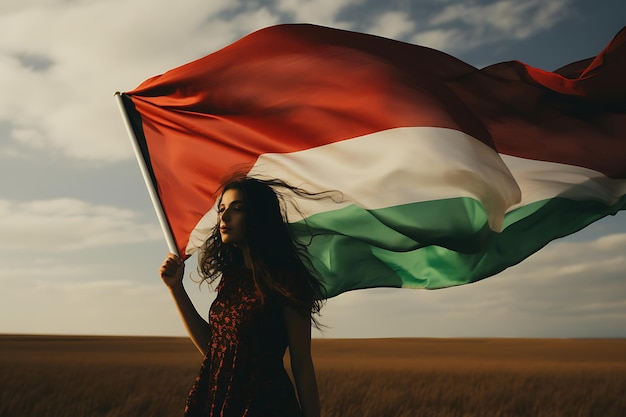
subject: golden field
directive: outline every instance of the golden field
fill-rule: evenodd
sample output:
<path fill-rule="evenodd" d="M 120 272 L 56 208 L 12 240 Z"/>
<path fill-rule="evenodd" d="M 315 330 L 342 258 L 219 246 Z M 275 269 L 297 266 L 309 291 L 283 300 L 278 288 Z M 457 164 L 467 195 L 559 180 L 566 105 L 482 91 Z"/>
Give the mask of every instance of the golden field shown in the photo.
<path fill-rule="evenodd" d="M 313 350 L 324 417 L 479 417 L 589 417 L 626 417 L 626 340 L 567 339 L 416 339 L 313 339 Z M 182 415 L 185 398 L 202 359 L 189 340 L 181 338 L 139 337 L 81 337 L 0 335 L 0 417 L 169 417 Z"/>

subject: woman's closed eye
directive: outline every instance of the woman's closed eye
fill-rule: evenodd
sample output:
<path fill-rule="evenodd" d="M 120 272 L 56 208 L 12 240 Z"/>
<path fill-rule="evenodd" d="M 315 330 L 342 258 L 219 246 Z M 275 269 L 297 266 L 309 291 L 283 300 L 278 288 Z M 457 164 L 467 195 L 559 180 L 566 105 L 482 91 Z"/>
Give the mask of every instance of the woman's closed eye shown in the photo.
<path fill-rule="evenodd" d="M 245 211 L 245 205 L 246 204 L 237 202 L 228 207 L 228 209 L 235 211 Z M 225 212 L 227 208 L 225 207 L 227 206 L 220 206 L 218 209 L 218 213 L 221 214 Z"/>

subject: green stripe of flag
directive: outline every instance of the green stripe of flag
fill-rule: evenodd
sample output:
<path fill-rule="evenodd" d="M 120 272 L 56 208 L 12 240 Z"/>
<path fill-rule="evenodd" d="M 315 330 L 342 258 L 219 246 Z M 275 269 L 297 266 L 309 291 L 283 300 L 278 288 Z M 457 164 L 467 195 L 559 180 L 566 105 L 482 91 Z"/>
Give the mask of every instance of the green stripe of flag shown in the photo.
<path fill-rule="evenodd" d="M 415 203 L 374 210 L 367 210 L 354 206 L 314 215 L 307 219 L 308 227 L 301 221 L 292 225 L 296 235 L 309 239 L 310 233 L 314 234 L 309 247 L 315 267 L 321 274 L 330 297 L 346 291 L 361 288 L 386 287 L 400 287 L 434 289 L 465 284 L 483 279 L 520 262 L 553 240 L 575 232 L 605 216 L 626 208 L 626 195 L 610 206 L 594 201 L 578 201 L 562 198 L 554 198 L 533 203 L 509 212 L 506 216 L 503 231 L 493 232 L 487 225 L 485 212 L 479 202 L 467 197 Z"/>

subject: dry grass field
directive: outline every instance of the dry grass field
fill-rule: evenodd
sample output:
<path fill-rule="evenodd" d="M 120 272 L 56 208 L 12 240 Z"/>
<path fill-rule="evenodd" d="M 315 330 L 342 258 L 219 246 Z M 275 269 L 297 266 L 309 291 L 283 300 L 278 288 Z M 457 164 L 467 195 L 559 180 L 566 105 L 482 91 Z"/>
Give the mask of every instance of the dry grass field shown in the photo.
<path fill-rule="evenodd" d="M 626 340 L 474 339 L 401 339 L 323 340 L 315 339 L 313 347 L 324 417 L 479 417 L 622 417 L 626 415 Z M 199 367 L 201 357 L 186 338 L 73 337 L 0 335 L 0 417 L 171 417 L 181 415 L 187 391 Z"/>

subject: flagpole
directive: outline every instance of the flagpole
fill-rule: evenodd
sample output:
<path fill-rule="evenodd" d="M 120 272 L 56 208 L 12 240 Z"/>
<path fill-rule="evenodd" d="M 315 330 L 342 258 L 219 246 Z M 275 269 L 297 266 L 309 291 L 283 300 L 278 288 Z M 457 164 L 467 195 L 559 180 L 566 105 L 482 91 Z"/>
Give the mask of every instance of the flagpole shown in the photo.
<path fill-rule="evenodd" d="M 122 98 L 122 93 L 116 91 L 115 97 L 125 125 L 126 129 L 131 141 L 135 155 L 154 208 L 170 252 L 180 257 L 180 254 L 177 247 L 168 221 L 166 217 L 160 200 L 151 178 L 146 162 L 143 157 L 138 141 L 125 108 Z"/>

